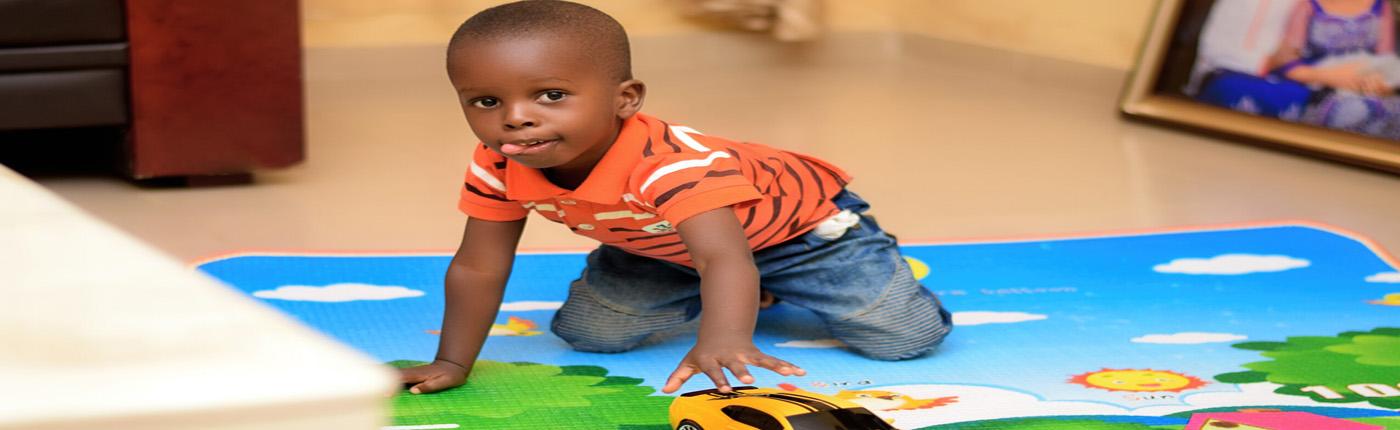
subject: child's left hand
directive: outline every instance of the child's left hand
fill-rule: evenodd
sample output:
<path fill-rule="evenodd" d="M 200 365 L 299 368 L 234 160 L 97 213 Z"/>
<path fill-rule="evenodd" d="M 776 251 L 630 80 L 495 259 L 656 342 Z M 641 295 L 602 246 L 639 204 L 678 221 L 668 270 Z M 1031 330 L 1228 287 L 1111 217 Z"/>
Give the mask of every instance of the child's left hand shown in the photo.
<path fill-rule="evenodd" d="M 747 371 L 747 365 L 754 365 L 767 369 L 784 376 L 803 376 L 807 372 L 799 367 L 781 359 L 766 354 L 757 349 L 751 342 L 738 342 L 734 344 L 715 344 L 697 343 L 683 359 L 676 370 L 671 374 L 662 390 L 663 393 L 672 393 L 680 389 L 683 383 L 693 376 L 702 373 L 710 377 L 721 393 L 729 393 L 732 389 L 724 373 L 725 368 L 744 384 L 754 383 L 755 378 Z"/>

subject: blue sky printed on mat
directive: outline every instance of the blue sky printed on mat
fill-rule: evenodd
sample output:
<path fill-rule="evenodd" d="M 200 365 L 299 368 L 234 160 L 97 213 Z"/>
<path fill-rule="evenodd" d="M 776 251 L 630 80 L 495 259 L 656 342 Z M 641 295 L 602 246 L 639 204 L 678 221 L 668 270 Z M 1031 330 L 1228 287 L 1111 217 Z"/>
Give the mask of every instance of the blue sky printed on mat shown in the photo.
<path fill-rule="evenodd" d="M 1188 394 L 1240 392 L 1239 386 L 1214 382 L 1214 375 L 1245 370 L 1241 364 L 1262 360 L 1258 353 L 1230 347 L 1234 342 L 1283 340 L 1287 336 L 1322 335 L 1400 325 L 1400 307 L 1370 303 L 1400 290 L 1400 283 L 1388 282 L 1395 269 L 1362 242 L 1318 228 L 1294 224 L 1237 229 L 1193 231 L 1113 237 L 905 246 L 905 254 L 928 264 L 932 273 L 923 280 L 965 324 L 959 325 L 935 355 L 902 362 L 873 362 L 840 348 L 801 347 L 830 337 L 818 320 L 804 310 L 783 304 L 761 313 L 754 341 L 761 349 L 805 367 L 808 377 L 785 378 L 754 368 L 760 387 L 786 382 L 814 391 L 932 384 L 1005 390 L 1043 401 L 1085 402 L 1127 411 L 1152 406 L 1179 405 Z M 322 302 L 262 298 L 258 299 L 382 361 L 405 359 L 431 361 L 439 337 L 426 331 L 439 328 L 442 309 L 441 282 L 449 256 L 351 256 L 243 255 L 204 263 L 198 268 L 248 294 L 291 285 L 318 287 L 345 283 L 404 287 L 395 299 Z M 513 316 L 537 322 L 544 335 L 489 338 L 482 359 L 572 365 L 600 365 L 615 375 L 643 378 L 645 385 L 660 386 L 695 339 L 689 333 L 624 354 L 577 353 L 547 331 L 553 309 L 528 310 L 502 310 L 498 324 Z M 504 302 L 560 302 L 584 264 L 583 254 L 523 254 L 518 257 Z M 1188 392 L 1158 396 L 1093 389 L 1067 382 L 1071 377 L 1105 368 L 1168 370 L 1210 382 Z M 1202 259 L 1241 254 L 1254 259 L 1261 271 L 1239 274 L 1172 274 L 1172 268 L 1191 265 L 1179 259 Z M 710 388 L 703 375 L 686 384 L 685 390 Z"/>

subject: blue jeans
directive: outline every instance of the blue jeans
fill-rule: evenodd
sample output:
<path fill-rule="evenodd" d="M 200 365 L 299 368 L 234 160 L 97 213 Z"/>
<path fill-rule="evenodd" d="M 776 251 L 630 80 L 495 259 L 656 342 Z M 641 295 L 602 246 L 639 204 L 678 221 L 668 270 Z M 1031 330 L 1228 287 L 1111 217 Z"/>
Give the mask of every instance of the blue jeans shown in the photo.
<path fill-rule="evenodd" d="M 917 357 L 934 349 L 952 329 L 951 316 L 932 293 L 918 283 L 899 251 L 895 239 L 881 230 L 873 219 L 862 215 L 859 223 L 834 240 L 824 239 L 811 232 L 753 253 L 761 278 L 761 288 L 783 301 L 812 311 L 826 323 L 833 336 L 853 351 L 874 359 L 895 360 Z M 700 314 L 700 277 L 693 268 L 631 254 L 604 244 L 589 254 L 583 274 L 571 284 L 569 296 L 552 321 L 551 330 L 579 351 L 618 352 L 632 349 L 651 336 L 694 320 Z M 838 207 L 860 214 L 870 206 L 853 193 L 844 191 L 832 198 Z"/>

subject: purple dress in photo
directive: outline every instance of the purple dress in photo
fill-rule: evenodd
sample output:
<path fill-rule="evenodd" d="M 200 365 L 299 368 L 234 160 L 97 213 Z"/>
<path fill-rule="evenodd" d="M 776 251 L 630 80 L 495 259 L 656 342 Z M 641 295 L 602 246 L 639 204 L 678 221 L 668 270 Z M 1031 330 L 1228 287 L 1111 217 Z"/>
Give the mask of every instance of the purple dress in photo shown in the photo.
<path fill-rule="evenodd" d="M 1389 7 L 1384 0 L 1376 0 L 1368 11 L 1354 16 L 1338 16 L 1327 13 L 1316 0 L 1306 0 L 1307 5 L 1299 5 L 1310 9 L 1303 27 L 1305 33 L 1300 48 L 1300 59 L 1279 68 L 1274 73 L 1280 76 L 1299 64 L 1318 65 L 1330 59 L 1371 55 L 1393 55 L 1393 35 L 1385 32 L 1394 30 Z M 1349 91 L 1322 88 L 1314 97 L 1315 102 L 1303 112 L 1300 122 L 1391 139 L 1400 139 L 1400 98 L 1394 95 L 1380 96 L 1369 96 Z"/>

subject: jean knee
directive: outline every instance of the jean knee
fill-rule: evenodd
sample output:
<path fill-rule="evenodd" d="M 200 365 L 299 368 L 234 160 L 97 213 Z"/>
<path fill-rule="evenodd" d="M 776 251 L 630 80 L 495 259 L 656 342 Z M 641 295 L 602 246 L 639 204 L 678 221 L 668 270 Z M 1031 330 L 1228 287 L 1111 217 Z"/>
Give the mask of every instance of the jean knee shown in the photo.
<path fill-rule="evenodd" d="M 570 291 L 569 297 L 556 313 L 550 326 L 552 332 L 576 350 L 588 352 L 621 352 L 634 349 L 654 333 L 685 322 L 685 313 L 671 314 L 638 315 L 623 312 L 605 304 L 591 293 L 587 288 L 576 284 Z"/>
<path fill-rule="evenodd" d="M 590 306 L 581 306 L 573 301 L 572 299 L 559 309 L 550 324 L 551 332 L 566 342 L 576 350 L 587 352 L 622 352 L 635 348 L 646 337 L 647 333 L 631 330 L 617 318 L 612 316 L 606 308 Z"/>
<path fill-rule="evenodd" d="M 624 352 L 635 348 L 646 338 L 647 334 L 631 334 L 620 332 L 594 329 L 562 319 L 557 314 L 551 324 L 551 331 L 577 351 L 609 353 L 614 352 Z"/>
<path fill-rule="evenodd" d="M 941 317 L 944 312 L 935 312 L 933 317 L 916 318 L 882 321 L 875 323 L 857 320 L 832 325 L 833 332 L 853 351 L 872 359 L 890 361 L 910 359 L 925 355 L 936 349 L 944 340 L 951 330 L 952 324 Z"/>
<path fill-rule="evenodd" d="M 830 322 L 830 328 L 834 335 L 854 351 L 869 358 L 881 360 L 902 360 L 918 357 L 929 353 L 942 343 L 953 328 L 951 315 L 933 294 L 915 282 L 904 285 L 898 285 L 869 310 L 856 315 Z"/>

